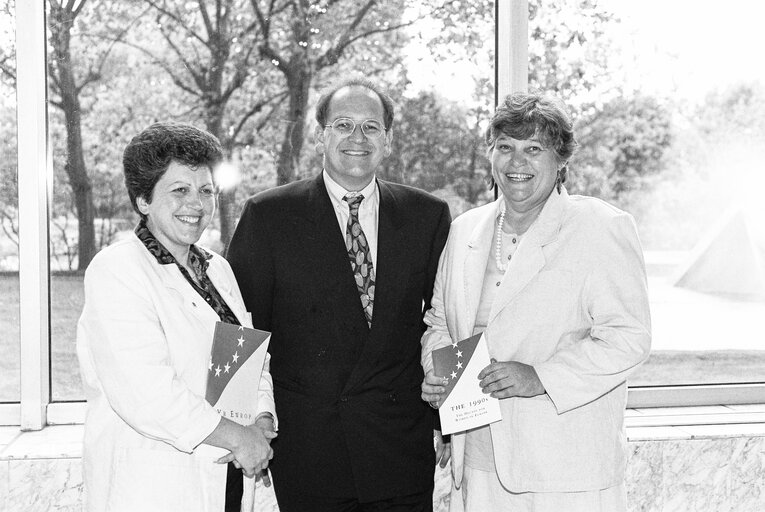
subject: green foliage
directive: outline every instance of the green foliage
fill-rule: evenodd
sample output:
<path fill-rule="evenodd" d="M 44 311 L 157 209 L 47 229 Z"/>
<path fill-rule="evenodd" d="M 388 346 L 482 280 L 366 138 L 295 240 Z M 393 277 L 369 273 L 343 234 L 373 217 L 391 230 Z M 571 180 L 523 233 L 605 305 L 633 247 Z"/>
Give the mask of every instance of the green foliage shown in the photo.
<path fill-rule="evenodd" d="M 448 101 L 433 92 L 422 92 L 414 98 L 404 98 L 399 109 L 400 114 L 394 127 L 394 148 L 390 157 L 383 164 L 380 177 L 432 191 L 450 188 L 472 205 L 476 204 L 486 188 L 489 166 L 485 156 L 482 134 L 475 112 L 468 112 L 465 107 Z"/>
<path fill-rule="evenodd" d="M 121 180 L 121 152 L 132 136 L 152 122 L 167 119 L 191 122 L 218 134 L 243 178 L 231 197 L 235 217 L 245 196 L 276 185 L 281 165 L 294 166 L 294 178 L 313 175 L 322 165 L 309 142 L 314 124 L 310 109 L 320 90 L 337 78 L 360 73 L 382 83 L 398 101 L 393 153 L 381 168 L 380 176 L 462 199 L 464 209 L 488 200 L 484 182 L 489 171 L 482 136 L 493 105 L 494 2 L 490 0 L 421 1 L 399 0 L 388 2 L 347 0 L 327 1 L 201 0 L 190 7 L 182 0 L 147 0 L 128 2 L 89 0 L 75 21 L 71 41 L 74 72 L 83 87 L 80 93 L 84 158 L 92 184 L 96 217 L 133 218 Z M 609 102 L 595 114 L 591 97 L 606 89 L 607 77 L 615 68 L 609 57 L 608 27 L 619 22 L 594 0 L 530 0 L 530 85 L 554 91 L 574 108 L 582 149 L 573 166 L 571 183 L 575 190 L 611 198 L 642 186 L 645 178 L 660 171 L 667 142 L 662 137 L 668 120 L 646 99 L 633 103 Z M 434 59 L 445 64 L 463 62 L 471 69 L 479 70 L 471 96 L 452 101 L 436 91 L 411 91 L 412 70 L 403 63 L 403 53 L 413 38 L 422 38 Z M 52 109 L 50 117 L 55 163 L 53 217 L 73 216 L 73 200 L 63 166 L 66 159 L 65 128 L 62 116 Z M 59 100 L 54 86 L 52 100 Z"/>
<path fill-rule="evenodd" d="M 568 187 L 571 191 L 594 196 L 616 202 L 623 193 L 641 189 L 645 179 L 662 171 L 665 164 L 664 156 L 672 144 L 672 124 L 668 110 L 653 97 L 637 95 L 630 97 L 617 97 L 599 108 L 586 109 L 577 121 L 575 131 L 580 147 L 571 162 Z"/>
<path fill-rule="evenodd" d="M 607 29 L 610 25 L 618 24 L 618 20 L 595 0 L 529 0 L 529 83 L 530 87 L 554 93 L 575 109 L 591 93 L 605 94 L 614 82 L 611 77 L 617 71 L 619 63 L 614 60 Z"/>

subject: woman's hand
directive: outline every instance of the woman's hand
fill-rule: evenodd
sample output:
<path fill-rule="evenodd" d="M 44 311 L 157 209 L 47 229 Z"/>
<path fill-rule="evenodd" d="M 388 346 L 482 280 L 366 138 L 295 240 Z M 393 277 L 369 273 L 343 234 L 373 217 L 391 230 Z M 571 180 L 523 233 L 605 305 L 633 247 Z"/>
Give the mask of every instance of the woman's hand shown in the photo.
<path fill-rule="evenodd" d="M 480 385 L 484 393 L 496 398 L 523 397 L 530 397 L 545 394 L 545 389 L 533 367 L 529 365 L 514 361 L 498 362 L 492 358 L 492 363 L 486 367 L 479 373 Z"/>
<path fill-rule="evenodd" d="M 245 426 L 240 425 L 226 418 L 221 418 L 219 425 L 208 437 L 204 442 L 216 446 L 227 448 L 231 452 L 215 461 L 222 464 L 232 462 L 243 471 L 244 475 L 251 478 L 258 474 L 267 467 L 270 460 L 273 456 L 273 452 L 269 444 L 271 439 L 275 438 L 277 434 L 272 431 L 264 431 L 256 424 Z"/>
<path fill-rule="evenodd" d="M 445 397 L 444 394 L 446 390 L 445 386 L 448 382 L 445 378 L 435 376 L 431 369 L 425 376 L 421 386 L 422 391 L 421 396 L 422 400 L 428 402 L 435 410 L 439 407 Z"/>

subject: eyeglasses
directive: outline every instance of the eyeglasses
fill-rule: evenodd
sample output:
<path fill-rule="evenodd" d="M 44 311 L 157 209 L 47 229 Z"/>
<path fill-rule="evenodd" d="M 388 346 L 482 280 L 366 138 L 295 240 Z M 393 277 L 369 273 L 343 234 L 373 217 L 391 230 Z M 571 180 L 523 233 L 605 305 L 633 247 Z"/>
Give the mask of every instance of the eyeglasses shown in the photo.
<path fill-rule="evenodd" d="M 357 124 L 353 119 L 343 117 L 335 119 L 331 124 L 323 125 L 326 127 L 331 127 L 338 136 L 345 137 L 349 136 L 355 131 Z M 368 119 L 360 122 L 361 132 L 368 138 L 380 138 L 386 130 L 380 122 L 372 119 Z"/>

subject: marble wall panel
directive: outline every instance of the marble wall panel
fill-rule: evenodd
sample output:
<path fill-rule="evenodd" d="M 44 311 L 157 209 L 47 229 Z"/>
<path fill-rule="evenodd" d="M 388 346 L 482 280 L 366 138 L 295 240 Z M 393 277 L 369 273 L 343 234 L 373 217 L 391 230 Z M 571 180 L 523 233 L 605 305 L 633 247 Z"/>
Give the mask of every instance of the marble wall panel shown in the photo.
<path fill-rule="evenodd" d="M 80 512 L 82 508 L 82 475 L 80 459 L 28 459 L 24 460 L 8 460 L 8 490 L 6 497 L 5 509 L 9 512 Z"/>
<path fill-rule="evenodd" d="M 632 443 L 628 444 L 629 454 L 626 475 L 628 509 L 632 512 L 649 512 L 655 510 L 660 510 L 663 487 L 663 442 L 642 442 L 640 443 Z"/>
<path fill-rule="evenodd" d="M 4 511 L 9 510 L 7 504 L 7 499 L 9 492 L 9 488 L 8 467 L 9 463 L 5 460 L 0 460 L 0 510 Z"/>
<path fill-rule="evenodd" d="M 677 440 L 636 442 L 630 445 L 630 457 L 627 472 L 628 498 L 628 511 L 634 512 L 765 512 L 765 437 Z"/>
<path fill-rule="evenodd" d="M 628 510 L 634 512 L 765 512 L 765 437 L 734 437 L 734 438 L 646 441 L 630 442 L 627 476 Z M 40 459 L 11 459 L 0 459 L 0 510 L 11 512 L 68 512 L 80 511 L 83 495 L 80 458 Z M 449 499 L 450 470 L 437 470 L 434 498 L 435 512 L 447 512 Z M 259 484 L 256 493 L 256 509 L 260 512 L 278 512 L 273 490 Z"/>

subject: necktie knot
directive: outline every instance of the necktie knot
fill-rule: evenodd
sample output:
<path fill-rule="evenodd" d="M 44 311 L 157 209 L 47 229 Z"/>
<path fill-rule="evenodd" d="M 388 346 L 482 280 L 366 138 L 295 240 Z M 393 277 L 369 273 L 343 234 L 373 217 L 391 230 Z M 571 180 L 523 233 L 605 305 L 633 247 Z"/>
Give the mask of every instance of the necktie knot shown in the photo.
<path fill-rule="evenodd" d="M 359 208 L 361 202 L 364 198 L 363 194 L 359 194 L 355 195 L 347 195 L 342 198 L 348 203 L 351 215 L 357 216 Z"/>

